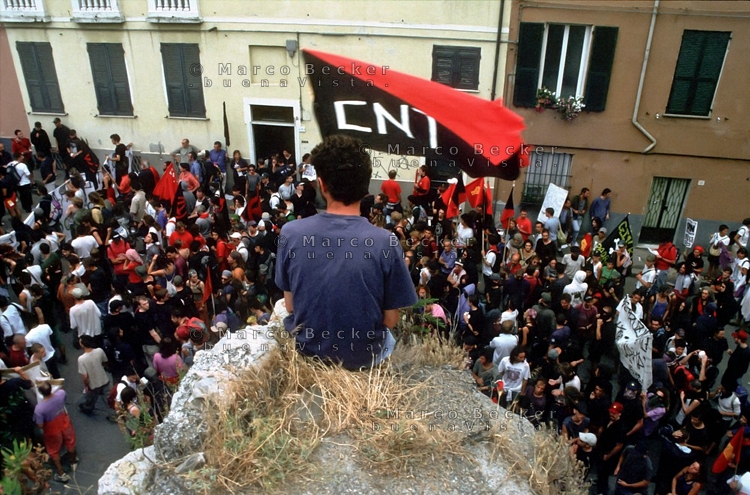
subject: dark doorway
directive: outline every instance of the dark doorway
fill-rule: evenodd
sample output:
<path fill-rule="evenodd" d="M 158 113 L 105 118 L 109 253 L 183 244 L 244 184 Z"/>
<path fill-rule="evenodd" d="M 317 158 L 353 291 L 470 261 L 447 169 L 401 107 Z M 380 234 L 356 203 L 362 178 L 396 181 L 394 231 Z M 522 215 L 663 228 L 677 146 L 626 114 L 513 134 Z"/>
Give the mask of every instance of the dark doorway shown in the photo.
<path fill-rule="evenodd" d="M 659 177 L 654 177 L 646 213 L 639 238 L 639 243 L 646 244 L 656 244 L 667 238 L 672 240 L 681 216 L 685 199 L 691 179 L 683 179 Z"/>

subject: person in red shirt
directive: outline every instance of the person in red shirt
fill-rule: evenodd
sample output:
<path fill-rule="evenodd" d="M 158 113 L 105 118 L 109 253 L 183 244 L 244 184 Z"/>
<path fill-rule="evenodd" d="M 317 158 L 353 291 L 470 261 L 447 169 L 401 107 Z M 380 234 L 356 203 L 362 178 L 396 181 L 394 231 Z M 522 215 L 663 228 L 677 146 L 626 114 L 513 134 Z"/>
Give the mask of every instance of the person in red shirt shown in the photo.
<path fill-rule="evenodd" d="M 528 211 L 523 207 L 520 211 L 520 215 L 516 221 L 516 226 L 522 237 L 525 242 L 531 234 L 532 230 L 532 226 L 531 221 L 528 217 Z"/>
<path fill-rule="evenodd" d="M 23 367 L 29 364 L 29 359 L 26 350 L 26 342 L 24 334 L 15 334 L 12 339 L 12 344 L 9 349 L 8 356 L 6 363 L 10 368 Z"/>
<path fill-rule="evenodd" d="M 188 188 L 191 192 L 195 193 L 196 190 L 200 188 L 200 183 L 196 177 L 189 171 L 190 165 L 186 163 L 180 163 L 181 171 L 179 176 L 178 181 L 182 182 L 186 182 L 188 184 Z"/>
<path fill-rule="evenodd" d="M 663 271 L 668 270 L 676 263 L 677 255 L 677 247 L 668 239 L 661 242 L 658 247 L 656 256 L 655 266 L 658 271 Z"/>
<path fill-rule="evenodd" d="M 189 246 L 194 239 L 192 235 L 187 231 L 186 226 L 183 222 L 176 222 L 176 230 L 170 235 L 169 240 L 169 245 L 174 246 L 177 240 L 182 241 L 182 246 L 185 247 Z"/>
<path fill-rule="evenodd" d="M 28 165 L 29 169 L 33 171 L 34 160 L 33 162 L 32 156 L 31 143 L 29 139 L 23 136 L 23 132 L 19 128 L 14 131 L 16 137 L 12 140 L 11 147 L 11 153 L 21 153 L 24 159 L 23 162 Z"/>
<path fill-rule="evenodd" d="M 426 207 L 431 183 L 429 178 L 427 175 L 427 166 L 422 164 L 417 171 L 414 184 L 413 196 L 415 197 L 413 203 L 417 206 L 421 206 Z"/>
<path fill-rule="evenodd" d="M 400 186 L 395 179 L 397 174 L 396 170 L 390 170 L 388 174 L 389 179 L 383 182 L 381 186 L 381 190 L 387 197 L 387 206 L 390 208 L 400 204 L 402 191 Z"/>
<path fill-rule="evenodd" d="M 107 256 L 113 266 L 115 275 L 117 279 L 124 283 L 126 282 L 129 275 L 129 273 L 125 268 L 125 264 L 127 260 L 126 253 L 131 247 L 127 241 L 123 240 L 119 232 L 115 231 L 112 235 L 112 240 L 107 249 Z"/>

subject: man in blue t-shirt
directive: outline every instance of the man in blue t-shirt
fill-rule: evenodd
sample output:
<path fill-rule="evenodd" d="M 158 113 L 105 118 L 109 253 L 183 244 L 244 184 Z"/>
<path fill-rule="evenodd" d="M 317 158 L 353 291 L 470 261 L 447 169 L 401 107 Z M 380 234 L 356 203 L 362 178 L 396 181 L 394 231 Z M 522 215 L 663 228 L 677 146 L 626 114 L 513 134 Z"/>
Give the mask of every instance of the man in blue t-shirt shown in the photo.
<path fill-rule="evenodd" d="M 348 369 L 357 369 L 377 364 L 392 353 L 395 341 L 389 331 L 398 321 L 399 309 L 417 303 L 417 297 L 409 276 L 398 239 L 391 233 L 370 224 L 367 219 L 359 215 L 359 202 L 367 193 L 372 170 L 370 156 L 362 151 L 362 144 L 357 140 L 343 136 L 331 136 L 313 150 L 312 161 L 317 173 L 320 190 L 328 205 L 326 212 L 284 224 L 279 237 L 275 281 L 284 294 L 286 308 L 291 314 L 286 323 L 288 328 L 299 328 L 295 342 L 300 353 L 337 363 Z"/>

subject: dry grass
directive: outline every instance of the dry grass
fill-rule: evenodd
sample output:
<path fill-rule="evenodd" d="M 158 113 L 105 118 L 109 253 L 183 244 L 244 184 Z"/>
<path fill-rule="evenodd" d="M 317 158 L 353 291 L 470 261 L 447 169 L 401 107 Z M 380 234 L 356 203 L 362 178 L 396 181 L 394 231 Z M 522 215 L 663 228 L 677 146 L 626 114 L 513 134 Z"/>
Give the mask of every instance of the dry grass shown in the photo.
<path fill-rule="evenodd" d="M 584 482 L 585 474 L 584 466 L 569 454 L 569 446 L 563 438 L 552 430 L 537 430 L 533 435 L 533 442 L 531 446 L 520 443 L 520 439 L 527 443 L 527 440 L 518 438 L 517 429 L 509 428 L 505 430 L 493 429 L 492 433 L 494 450 L 493 459 L 502 456 L 511 467 L 510 471 L 515 475 L 527 480 L 532 490 L 535 495 L 554 495 L 562 493 L 573 495 L 588 495 L 588 484 Z"/>
<path fill-rule="evenodd" d="M 353 372 L 301 357 L 290 342 L 281 342 L 259 366 L 243 370 L 227 392 L 236 399 L 214 404 L 206 413 L 208 428 L 204 449 L 208 462 L 204 472 L 211 473 L 212 484 L 203 489 L 207 492 L 212 488 L 234 493 L 252 487 L 271 491 L 287 477 L 307 477 L 313 469 L 308 460 L 323 438 L 346 432 L 353 445 L 373 470 L 412 471 L 424 462 L 463 452 L 460 434 L 428 428 L 425 418 L 399 414 L 397 418 L 393 412 L 417 410 L 415 401 L 425 383 L 409 380 L 408 368 L 427 365 L 440 366 L 460 363 L 461 350 L 426 338 L 423 343 L 412 346 L 401 345 L 398 353 L 388 363 L 364 372 Z"/>

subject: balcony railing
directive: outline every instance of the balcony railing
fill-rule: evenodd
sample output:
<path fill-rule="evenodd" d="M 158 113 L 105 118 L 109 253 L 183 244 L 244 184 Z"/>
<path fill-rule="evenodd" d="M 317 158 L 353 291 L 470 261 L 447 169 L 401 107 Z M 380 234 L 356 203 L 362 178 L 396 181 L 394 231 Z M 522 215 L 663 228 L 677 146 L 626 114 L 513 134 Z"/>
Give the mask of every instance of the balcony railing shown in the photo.
<path fill-rule="evenodd" d="M 148 19 L 152 22 L 198 23 L 202 22 L 198 8 L 198 0 L 148 0 L 149 6 Z"/>
<path fill-rule="evenodd" d="M 0 0 L 0 22 L 48 22 L 50 18 L 46 15 L 43 0 Z"/>
<path fill-rule="evenodd" d="M 76 22 L 85 23 L 99 23 L 103 22 L 118 23 L 124 22 L 124 18 L 119 7 L 118 0 L 72 0 L 72 20 Z"/>

